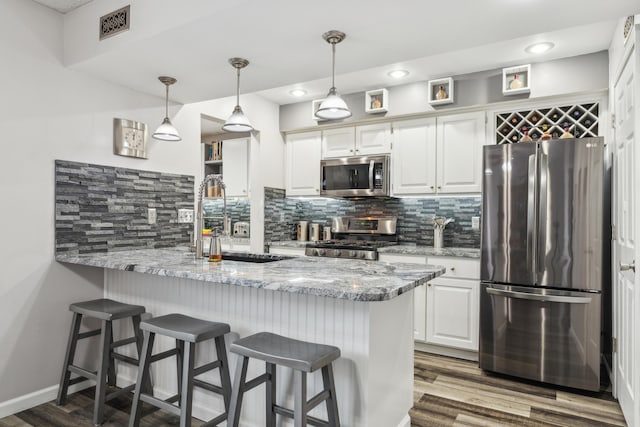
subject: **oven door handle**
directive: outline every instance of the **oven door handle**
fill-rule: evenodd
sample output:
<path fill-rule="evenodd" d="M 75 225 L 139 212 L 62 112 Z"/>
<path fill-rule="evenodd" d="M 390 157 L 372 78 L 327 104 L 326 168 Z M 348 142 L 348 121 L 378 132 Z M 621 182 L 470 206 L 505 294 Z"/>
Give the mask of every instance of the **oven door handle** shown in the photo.
<path fill-rule="evenodd" d="M 372 191 L 374 191 L 374 171 L 375 161 L 371 160 L 369 166 L 369 189 Z"/>
<path fill-rule="evenodd" d="M 523 292 L 512 291 L 493 288 L 487 288 L 486 290 L 489 294 L 503 297 L 528 300 L 544 302 L 572 303 L 575 304 L 590 304 L 593 298 L 587 297 L 578 297 L 554 295 L 546 295 Z"/>

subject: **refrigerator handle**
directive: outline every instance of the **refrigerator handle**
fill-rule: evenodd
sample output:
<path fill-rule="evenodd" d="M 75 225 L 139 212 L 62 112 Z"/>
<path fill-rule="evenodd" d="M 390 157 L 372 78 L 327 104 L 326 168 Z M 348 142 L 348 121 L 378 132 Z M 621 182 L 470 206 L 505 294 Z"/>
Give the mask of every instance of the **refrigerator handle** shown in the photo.
<path fill-rule="evenodd" d="M 532 282 L 535 283 L 536 265 L 536 259 L 535 254 L 537 237 L 535 231 L 536 218 L 537 214 L 536 203 L 536 189 L 537 185 L 536 162 L 537 155 L 533 154 L 529 156 L 528 163 L 528 188 L 527 211 L 527 231 L 526 235 L 527 259 L 527 265 L 532 275 Z"/>
<path fill-rule="evenodd" d="M 579 304 L 590 304 L 593 298 L 587 297 L 577 297 L 553 295 L 547 295 L 513 291 L 491 288 L 487 288 L 486 290 L 488 294 L 510 298 L 546 302 L 570 303 Z"/>
<path fill-rule="evenodd" d="M 541 266 L 545 266 L 545 253 L 544 249 L 546 246 L 547 212 L 548 207 L 547 203 L 548 195 L 548 154 L 546 154 L 544 144 L 541 144 L 539 148 L 539 164 L 538 171 L 539 169 L 538 197 L 537 216 L 536 251 L 536 260 L 534 261 L 536 265 L 536 271 Z"/>

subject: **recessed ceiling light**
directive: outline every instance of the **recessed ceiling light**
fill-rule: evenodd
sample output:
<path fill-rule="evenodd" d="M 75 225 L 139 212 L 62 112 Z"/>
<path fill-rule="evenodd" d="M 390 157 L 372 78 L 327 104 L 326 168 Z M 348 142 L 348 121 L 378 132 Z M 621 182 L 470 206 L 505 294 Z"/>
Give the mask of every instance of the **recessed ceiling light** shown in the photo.
<path fill-rule="evenodd" d="M 410 73 L 406 70 L 402 70 L 398 69 L 400 70 L 393 70 L 388 73 L 389 76 L 396 79 L 399 79 L 407 76 Z"/>
<path fill-rule="evenodd" d="M 525 48 L 526 53 L 539 54 L 546 52 L 550 50 L 555 46 L 554 43 L 550 42 L 544 42 L 540 43 L 536 43 L 529 46 Z"/>
<path fill-rule="evenodd" d="M 290 94 L 291 95 L 295 97 L 299 97 L 303 96 L 307 94 L 307 91 L 302 89 L 294 89 L 289 92 Z"/>

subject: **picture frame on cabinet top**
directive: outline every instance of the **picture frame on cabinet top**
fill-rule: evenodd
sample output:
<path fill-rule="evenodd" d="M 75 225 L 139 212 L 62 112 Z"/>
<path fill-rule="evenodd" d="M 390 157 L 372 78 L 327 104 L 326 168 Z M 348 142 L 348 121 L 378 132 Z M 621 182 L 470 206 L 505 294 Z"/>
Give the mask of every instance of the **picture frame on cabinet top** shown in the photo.
<path fill-rule="evenodd" d="M 437 105 L 450 104 L 454 102 L 454 81 L 452 77 L 445 78 L 428 81 L 428 103 L 431 105 Z"/>
<path fill-rule="evenodd" d="M 389 99 L 388 90 L 383 88 L 383 89 L 370 90 L 365 93 L 365 112 L 371 114 L 386 112 L 388 111 L 388 101 Z"/>
<path fill-rule="evenodd" d="M 526 64 L 502 69 L 502 92 L 504 96 L 518 95 L 519 94 L 530 93 L 531 85 L 531 64 Z"/>

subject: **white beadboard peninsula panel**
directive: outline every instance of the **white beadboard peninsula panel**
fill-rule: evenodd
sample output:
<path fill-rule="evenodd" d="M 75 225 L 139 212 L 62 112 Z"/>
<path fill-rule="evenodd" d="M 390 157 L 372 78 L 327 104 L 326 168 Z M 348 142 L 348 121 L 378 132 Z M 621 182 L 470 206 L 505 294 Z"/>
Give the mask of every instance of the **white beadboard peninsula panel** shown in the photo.
<path fill-rule="evenodd" d="M 413 364 L 412 311 L 413 291 L 386 302 L 369 303 L 273 291 L 262 289 L 206 283 L 188 279 L 171 278 L 117 270 L 105 270 L 105 297 L 128 303 L 144 305 L 153 316 L 176 312 L 200 318 L 229 323 L 232 331 L 227 340 L 227 345 L 239 338 L 261 331 L 268 331 L 298 339 L 335 345 L 341 349 L 341 358 L 333 362 L 341 424 L 345 426 L 389 427 L 398 425 L 405 421 L 412 402 L 412 388 L 403 387 L 393 378 L 403 378 L 403 384 L 412 384 Z M 155 363 L 151 371 L 155 393 L 161 397 L 174 395 L 176 390 L 176 371 L 174 358 Z M 259 387 L 244 395 L 241 426 L 264 426 L 264 387 Z M 193 416 L 207 420 L 223 412 L 222 399 L 215 394 L 195 388 Z M 293 408 L 293 380 L 290 370 L 278 368 L 278 403 Z M 205 363 L 215 358 L 215 348 L 212 341 L 197 345 L 196 366 Z M 127 384 L 133 381 L 136 370 L 125 365 L 118 365 L 118 383 Z M 314 395 L 323 387 L 320 371 L 309 375 L 309 396 Z M 157 336 L 154 352 L 166 350 L 175 345 L 174 340 Z M 250 361 L 248 379 L 264 372 L 264 362 Z M 116 326 L 116 338 L 131 331 L 130 321 Z M 326 419 L 325 405 L 319 405 L 310 415 Z M 201 376 L 219 385 L 217 370 Z M 237 357 L 232 353 L 229 357 L 232 381 Z M 135 349 L 131 346 L 127 349 L 131 354 Z M 288 420 L 281 425 L 291 425 Z"/>

